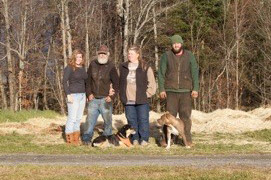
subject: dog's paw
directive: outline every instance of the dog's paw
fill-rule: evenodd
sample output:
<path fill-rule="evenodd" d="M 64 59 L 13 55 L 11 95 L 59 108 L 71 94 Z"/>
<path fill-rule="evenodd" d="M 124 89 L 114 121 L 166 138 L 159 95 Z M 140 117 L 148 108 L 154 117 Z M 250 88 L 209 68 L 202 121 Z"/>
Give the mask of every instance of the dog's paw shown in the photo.
<path fill-rule="evenodd" d="M 192 147 L 190 146 L 185 146 L 186 149 L 190 149 Z"/>

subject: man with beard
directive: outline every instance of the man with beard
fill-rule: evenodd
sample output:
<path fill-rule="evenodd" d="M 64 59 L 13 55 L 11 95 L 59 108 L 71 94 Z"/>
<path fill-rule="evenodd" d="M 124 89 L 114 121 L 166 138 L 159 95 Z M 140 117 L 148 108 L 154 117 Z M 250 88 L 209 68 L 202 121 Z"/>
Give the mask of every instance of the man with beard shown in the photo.
<path fill-rule="evenodd" d="M 93 136 L 93 131 L 97 121 L 99 115 L 101 114 L 104 121 L 104 130 L 103 135 L 107 136 L 112 135 L 112 110 L 113 108 L 112 101 L 115 95 L 118 94 L 119 86 L 119 77 L 116 69 L 114 64 L 109 59 L 109 55 L 110 55 L 108 47 L 102 44 L 97 52 L 97 59 L 93 60 L 90 64 L 88 70 L 88 78 L 86 82 L 86 92 L 88 100 L 88 113 L 86 121 L 86 127 L 82 137 L 83 145 L 89 145 Z M 112 93 L 112 88 L 115 90 Z M 111 87 L 111 83 L 113 87 Z"/>
<path fill-rule="evenodd" d="M 161 57 L 158 72 L 158 80 L 160 95 L 160 99 L 166 99 L 167 103 L 166 106 L 166 110 L 174 116 L 176 117 L 178 112 L 180 119 L 184 120 L 185 128 L 185 133 L 188 144 L 188 146 L 193 146 L 192 141 L 191 133 L 191 129 L 192 123 L 190 118 L 192 110 L 192 98 L 198 98 L 199 83 L 198 76 L 199 72 L 197 63 L 194 56 L 191 51 L 189 51 L 183 48 L 183 41 L 182 37 L 178 35 L 175 35 L 170 38 L 172 46 L 171 50 L 164 53 Z M 161 142 L 161 146 L 166 146 L 166 140 L 164 136 Z M 163 127 L 163 130 L 166 131 L 167 127 Z"/>

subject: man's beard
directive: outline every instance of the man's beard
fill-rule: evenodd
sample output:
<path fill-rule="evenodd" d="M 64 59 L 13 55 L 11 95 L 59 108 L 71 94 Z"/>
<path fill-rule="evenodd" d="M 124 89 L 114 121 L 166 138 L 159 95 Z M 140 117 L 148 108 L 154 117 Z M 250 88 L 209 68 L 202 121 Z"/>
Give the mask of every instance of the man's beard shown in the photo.
<path fill-rule="evenodd" d="M 172 50 L 174 54 L 178 54 L 184 49 L 181 47 L 178 49 L 177 50 L 172 47 Z"/>
<path fill-rule="evenodd" d="M 98 62 L 101 64 L 106 64 L 108 62 L 108 58 L 98 58 Z"/>

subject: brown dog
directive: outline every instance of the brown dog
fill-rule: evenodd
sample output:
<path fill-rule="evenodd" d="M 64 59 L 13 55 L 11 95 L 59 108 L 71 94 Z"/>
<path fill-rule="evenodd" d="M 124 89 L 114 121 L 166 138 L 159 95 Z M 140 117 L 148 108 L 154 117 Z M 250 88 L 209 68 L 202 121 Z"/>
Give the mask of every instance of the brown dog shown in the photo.
<path fill-rule="evenodd" d="M 168 112 L 165 113 L 165 114 L 161 116 L 161 118 L 157 120 L 158 124 L 161 126 L 162 126 L 166 125 L 167 131 L 167 133 L 165 133 L 165 136 L 167 140 L 167 145 L 166 149 L 170 149 L 171 135 L 172 134 L 177 135 L 183 139 L 184 143 L 186 148 L 191 148 L 188 145 L 185 134 L 184 133 L 184 123 L 181 119 L 177 118 L 176 118 Z"/>

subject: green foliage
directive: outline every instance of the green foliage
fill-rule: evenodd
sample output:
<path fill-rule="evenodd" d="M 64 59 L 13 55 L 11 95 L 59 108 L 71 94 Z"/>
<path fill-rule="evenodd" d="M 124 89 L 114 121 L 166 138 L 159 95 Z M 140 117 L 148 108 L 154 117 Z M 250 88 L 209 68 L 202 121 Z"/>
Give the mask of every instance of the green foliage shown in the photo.
<path fill-rule="evenodd" d="M 52 119 L 61 115 L 57 113 L 57 112 L 49 110 L 43 111 L 37 110 L 39 111 L 33 110 L 24 110 L 17 112 L 10 111 L 6 110 L 0 110 L 0 123 L 7 122 L 22 122 L 26 121 L 31 118 L 43 117 L 46 118 Z"/>
<path fill-rule="evenodd" d="M 210 68 L 217 68 L 220 63 L 221 65 L 220 57 L 217 48 L 219 47 L 218 44 L 219 39 L 216 30 L 222 28 L 223 20 L 223 3 L 219 0 L 211 0 L 205 1 L 197 0 L 193 0 L 182 4 L 173 11 L 166 17 L 162 20 L 164 23 L 164 29 L 160 29 L 162 34 L 159 38 L 159 46 L 165 47 L 170 45 L 170 41 L 164 39 L 167 39 L 174 34 L 179 34 L 183 37 L 184 41 L 184 47 L 194 51 L 198 50 L 198 54 L 195 54 L 200 66 L 201 71 L 205 71 Z"/>

